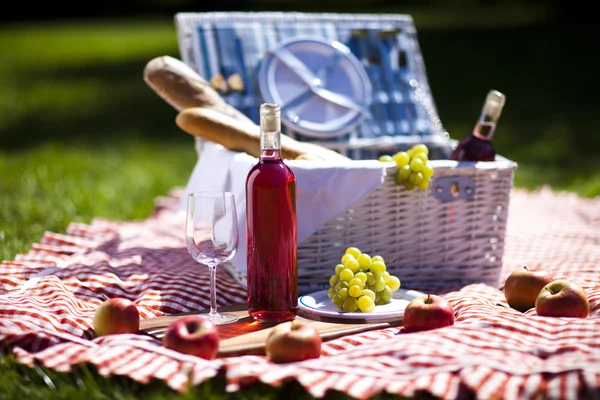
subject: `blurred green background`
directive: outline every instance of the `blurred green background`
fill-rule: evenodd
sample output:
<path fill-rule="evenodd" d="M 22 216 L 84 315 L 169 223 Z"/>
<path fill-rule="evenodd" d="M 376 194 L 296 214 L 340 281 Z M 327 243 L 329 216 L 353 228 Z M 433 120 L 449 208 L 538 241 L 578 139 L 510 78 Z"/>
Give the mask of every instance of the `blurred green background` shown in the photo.
<path fill-rule="evenodd" d="M 600 195 L 600 142 L 591 86 L 596 73 L 587 48 L 588 37 L 594 33 L 591 18 L 583 19 L 569 2 L 529 1 L 336 1 L 220 1 L 217 8 L 200 1 L 109 1 L 91 4 L 88 11 L 57 3 L 35 5 L 16 4 L 17 11 L 0 17 L 0 231 L 0 259 L 12 259 L 17 253 L 24 252 L 47 231 L 61 232 L 73 221 L 89 222 L 93 217 L 132 219 L 148 217 L 156 197 L 167 193 L 171 187 L 185 185 L 196 160 L 192 138 L 175 127 L 176 111 L 159 98 L 141 79 L 144 65 L 155 56 L 168 55 L 180 58 L 172 15 L 180 11 L 241 10 L 264 10 L 410 13 L 415 20 L 421 49 L 441 120 L 455 140 L 470 134 L 488 89 L 497 89 L 507 94 L 507 103 L 493 141 L 499 153 L 519 163 L 514 186 L 535 189 L 545 186 L 593 197 Z"/>

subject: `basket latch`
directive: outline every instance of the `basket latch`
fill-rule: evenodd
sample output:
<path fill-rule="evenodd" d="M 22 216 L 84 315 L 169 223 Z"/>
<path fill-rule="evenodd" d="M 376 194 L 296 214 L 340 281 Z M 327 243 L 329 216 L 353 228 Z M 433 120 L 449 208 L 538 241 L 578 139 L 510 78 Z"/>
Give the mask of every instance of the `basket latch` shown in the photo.
<path fill-rule="evenodd" d="M 471 177 L 457 176 L 451 176 L 449 177 L 442 177 L 435 179 L 435 180 L 432 186 L 432 192 L 434 197 L 440 201 L 445 202 L 451 202 L 461 200 L 469 200 L 474 196 L 476 189 L 475 181 Z"/>

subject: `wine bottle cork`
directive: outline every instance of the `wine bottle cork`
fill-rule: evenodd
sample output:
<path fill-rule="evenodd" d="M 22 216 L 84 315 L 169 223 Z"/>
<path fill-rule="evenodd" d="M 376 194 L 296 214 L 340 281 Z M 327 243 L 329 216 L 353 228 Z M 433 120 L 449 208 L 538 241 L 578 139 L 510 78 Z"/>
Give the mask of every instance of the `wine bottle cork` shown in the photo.
<path fill-rule="evenodd" d="M 500 92 L 495 90 L 491 90 L 488 94 L 484 106 L 483 113 L 493 119 L 497 119 L 499 118 L 505 103 L 506 98 L 504 94 Z"/>
<path fill-rule="evenodd" d="M 281 128 L 280 106 L 278 104 L 262 103 L 260 109 L 260 126 L 262 132 L 279 132 Z"/>

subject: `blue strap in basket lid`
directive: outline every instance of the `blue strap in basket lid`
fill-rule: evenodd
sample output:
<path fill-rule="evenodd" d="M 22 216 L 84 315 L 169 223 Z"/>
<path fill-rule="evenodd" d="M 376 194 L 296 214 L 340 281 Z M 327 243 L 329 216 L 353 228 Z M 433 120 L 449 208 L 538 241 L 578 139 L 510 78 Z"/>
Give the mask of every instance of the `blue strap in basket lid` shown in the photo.
<path fill-rule="evenodd" d="M 272 48 L 265 57 L 260 67 L 259 76 L 259 88 L 265 101 L 280 104 L 282 111 L 282 123 L 289 128 L 307 135 L 317 137 L 332 137 L 345 134 L 359 124 L 368 111 L 372 93 L 371 83 L 362 64 L 345 45 L 337 41 L 313 37 L 293 37 Z"/>

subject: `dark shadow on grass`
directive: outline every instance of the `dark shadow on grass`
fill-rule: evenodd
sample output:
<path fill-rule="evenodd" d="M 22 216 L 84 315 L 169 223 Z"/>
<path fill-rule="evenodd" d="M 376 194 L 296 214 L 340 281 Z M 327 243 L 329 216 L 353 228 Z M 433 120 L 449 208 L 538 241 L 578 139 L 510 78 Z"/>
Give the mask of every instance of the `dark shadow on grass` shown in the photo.
<path fill-rule="evenodd" d="M 28 71 L 22 71 L 16 78 L 16 84 L 23 87 L 33 87 L 44 83 L 63 84 L 67 87 L 93 85 L 95 91 L 87 98 L 81 99 L 81 104 L 67 110 L 54 106 L 31 108 L 22 118 L 5 130 L 0 132 L 0 148 L 15 149 L 26 147 L 48 141 L 70 144 L 74 143 L 83 143 L 91 145 L 112 145 L 124 139 L 124 133 L 135 139 L 145 140 L 174 141 L 190 138 L 174 124 L 177 111 L 160 98 L 143 80 L 143 70 L 147 62 L 164 53 L 158 53 L 121 63 L 102 63 L 81 67 L 67 67 L 55 69 L 41 67 Z M 81 96 L 80 92 L 72 96 Z"/>

